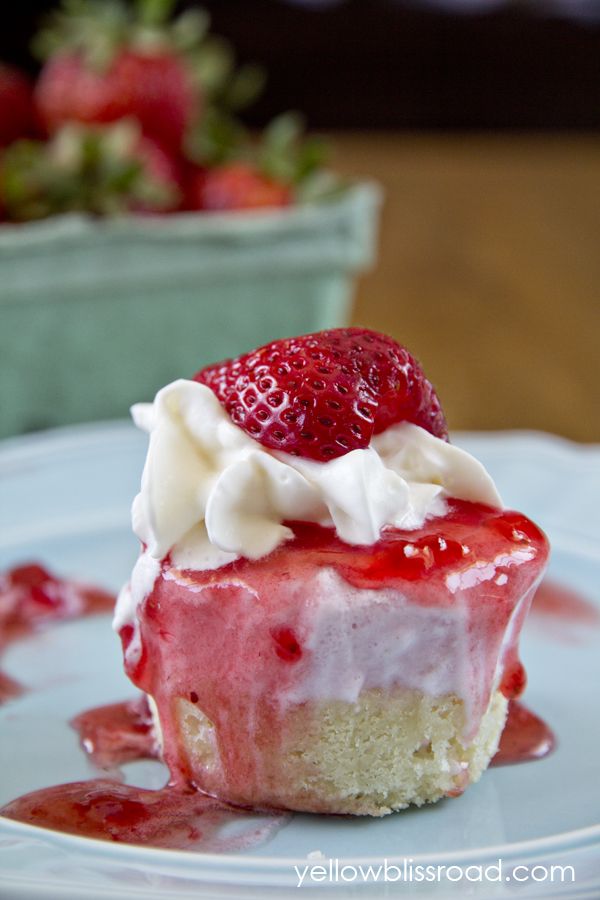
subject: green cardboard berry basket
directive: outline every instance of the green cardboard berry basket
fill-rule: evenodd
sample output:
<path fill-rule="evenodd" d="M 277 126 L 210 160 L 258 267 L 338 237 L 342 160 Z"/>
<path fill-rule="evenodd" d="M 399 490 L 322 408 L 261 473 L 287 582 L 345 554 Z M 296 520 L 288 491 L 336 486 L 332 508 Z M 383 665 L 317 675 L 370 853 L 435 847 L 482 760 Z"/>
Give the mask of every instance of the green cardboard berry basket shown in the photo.
<path fill-rule="evenodd" d="M 67 216 L 32 224 L 0 226 L 0 437 L 67 423 L 124 416 L 132 402 L 151 398 L 159 387 L 178 377 L 188 377 L 205 364 L 251 349 L 272 339 L 346 324 L 350 315 L 354 276 L 374 259 L 380 195 L 377 185 L 359 182 L 333 200 L 282 211 L 210 215 L 178 214 L 167 217 L 133 217 L 100 221 L 81 216 Z"/>

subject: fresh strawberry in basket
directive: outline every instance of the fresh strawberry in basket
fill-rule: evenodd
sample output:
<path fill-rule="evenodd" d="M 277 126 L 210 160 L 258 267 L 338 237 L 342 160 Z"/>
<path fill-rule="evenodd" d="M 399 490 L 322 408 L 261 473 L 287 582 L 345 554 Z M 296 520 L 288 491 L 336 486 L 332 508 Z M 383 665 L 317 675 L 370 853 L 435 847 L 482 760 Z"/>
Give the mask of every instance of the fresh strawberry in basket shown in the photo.
<path fill-rule="evenodd" d="M 136 5 L 98 0 L 63 0 L 62 8 L 51 16 L 47 28 L 38 35 L 34 48 L 46 61 L 40 76 L 35 95 L 39 115 L 47 130 L 52 133 L 65 122 L 108 123 L 127 117 L 136 118 L 144 132 L 171 152 L 180 151 L 187 130 L 200 119 L 205 100 L 219 80 L 230 74 L 231 62 L 226 50 L 207 36 L 208 16 L 199 10 L 190 10 L 172 20 L 173 0 L 141 0 Z"/>
<path fill-rule="evenodd" d="M 268 207 L 283 207 L 289 205 L 292 200 L 290 188 L 269 178 L 250 163 L 240 161 L 225 164 L 212 169 L 197 169 L 190 178 L 187 195 L 189 208 L 214 212 L 221 211 L 256 209 Z"/>
<path fill-rule="evenodd" d="M 202 164 L 188 172 L 186 196 L 186 205 L 189 209 L 216 212 L 284 207 L 301 198 L 310 186 L 315 187 L 315 175 L 321 181 L 319 170 L 325 153 L 323 144 L 319 140 L 305 138 L 302 119 L 294 113 L 286 113 L 273 120 L 257 143 L 253 143 L 232 118 L 213 109 L 209 111 L 190 143 L 192 153 Z"/>

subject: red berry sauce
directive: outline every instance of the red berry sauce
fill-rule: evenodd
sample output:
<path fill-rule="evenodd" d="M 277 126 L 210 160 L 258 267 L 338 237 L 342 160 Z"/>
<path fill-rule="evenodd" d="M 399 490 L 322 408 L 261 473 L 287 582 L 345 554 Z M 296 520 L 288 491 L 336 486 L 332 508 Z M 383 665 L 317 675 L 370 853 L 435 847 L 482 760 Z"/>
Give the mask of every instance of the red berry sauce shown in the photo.
<path fill-rule="evenodd" d="M 192 788 L 179 789 L 168 786 L 160 790 L 146 790 L 104 779 L 94 779 L 45 788 L 23 796 L 5 805 L 0 811 L 1 816 L 32 825 L 89 838 L 160 848 L 232 853 L 244 850 L 268 839 L 288 818 L 284 815 L 248 814 L 248 825 L 241 835 L 227 835 L 227 825 L 238 823 L 244 812 L 205 795 Z"/>
<path fill-rule="evenodd" d="M 575 591 L 561 584 L 545 579 L 536 592 L 531 611 L 531 622 L 546 635 L 563 644 L 581 644 L 593 637 L 594 631 L 600 628 L 600 611 L 597 606 Z"/>
<path fill-rule="evenodd" d="M 151 716 L 146 697 L 142 695 L 137 699 L 95 708 L 80 714 L 73 719 L 70 724 L 79 735 L 81 745 L 97 767 L 104 769 L 111 769 L 132 761 L 148 758 L 157 758 L 159 753 L 153 732 Z"/>
<path fill-rule="evenodd" d="M 69 620 L 113 610 L 115 599 L 113 595 L 101 589 L 58 577 L 38 563 L 27 563 L 15 567 L 0 575 L 0 652 L 12 641 L 21 639 L 54 622 Z M 23 688 L 7 675 L 0 671 L 0 703 L 22 694 Z"/>
<path fill-rule="evenodd" d="M 554 734 L 545 722 L 529 710 L 517 700 L 510 700 L 507 721 L 502 734 L 498 750 L 490 765 L 497 766 L 519 763 L 540 759 L 551 753 L 556 748 L 556 740 Z"/>

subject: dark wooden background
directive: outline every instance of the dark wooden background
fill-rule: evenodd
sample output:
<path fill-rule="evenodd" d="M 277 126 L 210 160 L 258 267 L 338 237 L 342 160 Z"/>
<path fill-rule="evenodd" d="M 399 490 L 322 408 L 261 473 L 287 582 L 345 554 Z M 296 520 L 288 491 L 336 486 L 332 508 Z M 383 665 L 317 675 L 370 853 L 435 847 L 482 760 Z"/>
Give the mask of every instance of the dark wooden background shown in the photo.
<path fill-rule="evenodd" d="M 260 60 L 271 73 L 266 93 L 249 118 L 256 125 L 290 106 L 304 111 L 313 127 L 398 129 L 403 128 L 587 128 L 600 126 L 600 16 L 596 24 L 542 15 L 523 3 L 509 5 L 496 13 L 458 15 L 395 0 L 348 0 L 328 8 L 316 8 L 278 0 L 207 0 L 201 4 L 212 13 L 214 30 L 232 40 L 243 60 Z M 54 6 L 53 0 L 22 0 L 3 5 L 0 33 L 0 57 L 34 68 L 26 47 L 40 14 Z"/>

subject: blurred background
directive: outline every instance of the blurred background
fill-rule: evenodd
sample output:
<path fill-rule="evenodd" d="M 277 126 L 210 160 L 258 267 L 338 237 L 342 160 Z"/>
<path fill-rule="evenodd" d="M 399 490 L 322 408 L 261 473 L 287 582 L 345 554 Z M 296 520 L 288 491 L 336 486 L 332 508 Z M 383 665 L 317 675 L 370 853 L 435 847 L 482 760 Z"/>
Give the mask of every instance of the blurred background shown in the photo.
<path fill-rule="evenodd" d="M 264 93 L 244 115 L 247 124 L 258 129 L 284 109 L 302 110 L 310 127 L 332 140 L 334 166 L 339 172 L 380 182 L 385 195 L 377 264 L 359 278 L 351 322 L 389 332 L 417 354 L 440 393 L 452 429 L 541 429 L 580 441 L 600 441 L 600 352 L 600 0 L 218 0 L 201 4 L 211 13 L 213 30 L 234 43 L 240 62 L 259 61 L 269 73 Z M 0 31 L 0 58 L 36 74 L 38 67 L 28 48 L 40 15 L 55 7 L 50 0 L 22 0 Z"/>

